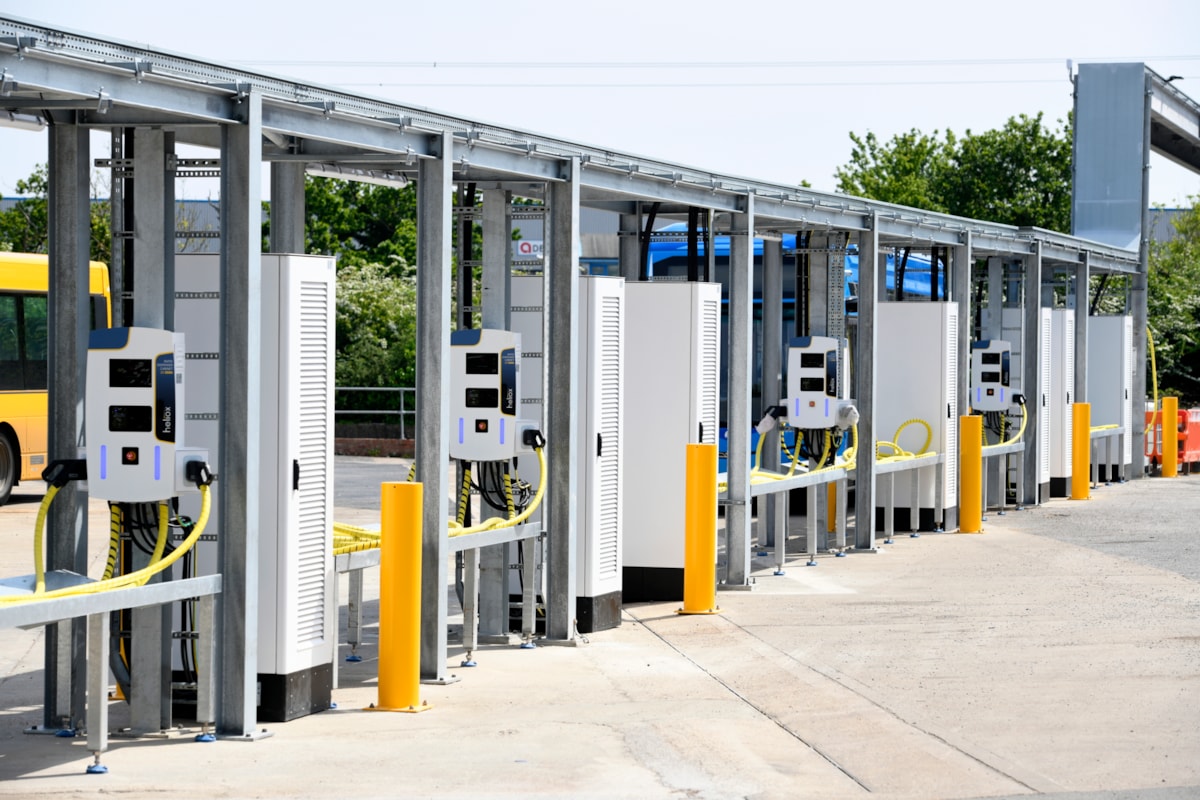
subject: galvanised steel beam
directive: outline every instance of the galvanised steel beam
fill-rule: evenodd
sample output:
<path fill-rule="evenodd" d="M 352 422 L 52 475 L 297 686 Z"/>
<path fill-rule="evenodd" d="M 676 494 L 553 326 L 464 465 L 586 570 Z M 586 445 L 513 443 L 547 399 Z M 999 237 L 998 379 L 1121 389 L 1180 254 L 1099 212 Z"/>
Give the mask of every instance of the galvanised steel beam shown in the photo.
<path fill-rule="evenodd" d="M 1200 172 L 1200 105 L 1152 70 L 1147 69 L 1148 96 L 1150 133 L 1149 140 L 1151 149 L 1194 172 Z"/>
<path fill-rule="evenodd" d="M 783 372 L 783 253 L 781 239 L 768 239 L 763 241 L 762 311 L 762 339 L 763 345 L 760 407 L 752 413 L 751 420 L 756 423 L 770 407 L 779 403 L 785 392 L 782 382 Z M 764 547 L 778 547 L 786 535 L 786 495 L 771 494 L 765 498 L 765 506 L 759 522 L 758 545 Z M 780 448 L 776 443 L 776 429 L 764 434 L 769 437 L 762 450 L 764 469 L 778 471 L 780 467 Z M 782 562 L 776 566 L 782 570 Z"/>
<path fill-rule="evenodd" d="M 89 185 L 90 168 L 88 131 L 76 125 L 54 125 L 49 131 L 49 202 L 48 387 L 48 459 L 77 459 L 79 443 L 83 441 L 83 402 L 89 323 Z M 83 618 L 47 626 L 45 643 L 44 698 L 44 726 L 55 729 L 65 719 L 71 728 L 84 717 L 86 624 Z M 87 494 L 74 482 L 62 490 L 50 509 L 47 539 L 47 568 L 86 574 L 88 545 Z"/>
<path fill-rule="evenodd" d="M 411 156 L 430 157 L 436 145 L 438 134 L 426 131 L 416 131 L 394 122 L 340 114 L 327 115 L 310 107 L 293 103 L 287 104 L 275 101 L 264 103 L 264 130 L 318 142 L 326 142 L 377 153 L 394 154 L 403 157 Z"/>
<path fill-rule="evenodd" d="M 867 208 L 855 198 L 848 197 L 841 203 L 811 196 L 798 195 L 782 198 L 759 194 L 755 197 L 756 215 L 759 227 L 770 226 L 794 227 L 802 229 L 829 227 L 849 231 L 864 230 L 867 223 Z"/>
<path fill-rule="evenodd" d="M 371 152 L 391 152 L 429 157 L 420 143 L 450 133 L 463 144 L 454 172 L 461 179 L 486 180 L 502 176 L 520 176 L 543 181 L 562 181 L 565 163 L 577 157 L 583 169 L 580 179 L 586 197 L 616 201 L 647 201 L 736 212 L 736 196 L 757 194 L 760 219 L 857 231 L 864 228 L 866 214 L 880 213 L 875 229 L 882 244 L 957 245 L 968 230 L 975 236 L 977 252 L 1027 256 L 1033 245 L 1019 241 L 1010 227 L 763 181 L 753 181 L 470 121 L 329 89 L 43 27 L 21 21 L 0 19 L 0 71 L 0 92 L 29 109 L 38 105 L 28 92 L 45 94 L 47 105 L 96 102 L 96 109 L 83 114 L 87 125 L 103 125 L 103 111 L 113 114 L 114 124 L 141 123 L 231 122 L 236 116 L 236 101 L 253 87 L 264 100 L 264 129 L 311 140 L 339 143 Z M 1194 107 L 1175 88 L 1148 75 L 1156 105 L 1152 113 L 1159 129 L 1188 133 Z M 1121 256 L 1093 260 L 1095 271 L 1128 271 Z M 1045 239 L 1042 256 L 1048 262 L 1061 257 Z M 149 116 L 135 119 L 128 114 L 143 108 Z M 1072 245 L 1091 252 L 1092 243 Z"/>
<path fill-rule="evenodd" d="M 727 486 L 726 501 L 727 569 L 726 588 L 750 586 L 751 548 L 750 452 L 751 402 L 753 375 L 753 328 L 755 197 L 747 194 L 741 201 L 741 213 L 733 214 L 730 235 L 728 320 L 727 429 L 728 433 Z"/>
<path fill-rule="evenodd" d="M 739 195 L 720 186 L 703 186 L 647 174 L 638 170 L 627 171 L 589 165 L 582 170 L 580 177 L 581 190 L 589 190 L 589 197 L 592 191 L 599 190 L 617 195 L 653 202 L 677 203 L 684 207 L 701 207 L 720 211 L 739 212 Z"/>
<path fill-rule="evenodd" d="M 304 164 L 299 162 L 273 163 L 271 169 L 270 250 L 275 253 L 305 253 L 305 247 L 305 175 Z"/>
<path fill-rule="evenodd" d="M 855 479 L 855 549 L 870 552 L 875 551 L 875 446 L 877 435 L 875 428 L 877 375 L 876 361 L 877 345 L 877 330 L 876 323 L 882 271 L 879 267 L 880 239 L 873 223 L 878 222 L 878 215 L 872 215 L 871 226 L 859 234 L 859 282 L 857 352 L 853 354 L 855 384 L 857 395 L 855 399 L 859 414 Z"/>
<path fill-rule="evenodd" d="M 1017 457 L 1023 459 L 1023 485 L 1018 488 L 1018 505 L 1036 506 L 1039 501 L 1039 475 L 1041 443 L 1048 435 L 1048 408 L 1043 407 L 1040 399 L 1049 393 L 1049 386 L 1042 386 L 1042 298 L 1041 294 L 1042 274 L 1042 262 L 1039 243 L 1034 254 L 1023 259 L 1023 305 L 1024 338 L 1021 344 L 1022 358 L 1022 370 L 1021 383 L 1025 399 L 1026 429 L 1023 440 L 1026 444 L 1024 452 Z"/>
<path fill-rule="evenodd" d="M 569 180 L 548 185 L 549 203 L 546 231 L 550 240 L 545 271 L 545 294 L 547 383 L 544 391 L 547 426 L 546 435 L 548 489 L 545 503 L 547 584 L 547 607 L 546 636 L 554 640 L 572 640 L 575 634 L 576 598 L 576 544 L 578 465 L 578 427 L 574 422 L 578 409 L 579 343 L 578 332 L 579 264 L 578 260 L 580 165 L 576 159 L 569 163 Z"/>
<path fill-rule="evenodd" d="M 21 93 L 20 98 L 28 101 L 27 92 L 93 100 L 96 112 L 112 107 L 128 107 L 177 115 L 195 120 L 206 120 L 212 122 L 233 122 L 236 116 L 235 90 L 189 82 L 156 78 L 140 81 L 133 80 L 129 71 L 92 62 L 79 61 L 37 53 L 21 58 L 12 53 L 0 53 L 0 75 L 13 84 L 11 91 Z"/>
<path fill-rule="evenodd" d="M 437 149 L 440 157 L 421 160 L 417 189 L 418 222 L 417 319 L 416 361 L 417 409 L 415 453 L 416 477 L 423 485 L 420 674 L 424 681 L 447 682 L 446 663 L 448 602 L 445 589 L 448 578 L 446 558 L 449 548 L 447 496 L 449 491 L 447 469 L 449 454 L 449 377 L 447 369 L 450 362 L 451 244 L 453 195 L 450 159 L 453 153 L 452 136 L 442 135 Z"/>
<path fill-rule="evenodd" d="M 256 731 L 257 696 L 259 565 L 259 493 L 250 489 L 258 484 L 261 465 L 259 426 L 265 411 L 262 404 L 261 197 L 262 98 L 253 91 L 238 106 L 242 124 L 222 126 L 220 193 L 221 198 L 220 315 L 221 338 L 218 473 L 222 482 L 218 500 L 222 529 L 218 544 L 218 560 L 223 581 L 217 620 L 217 730 L 223 735 L 247 737 Z"/>

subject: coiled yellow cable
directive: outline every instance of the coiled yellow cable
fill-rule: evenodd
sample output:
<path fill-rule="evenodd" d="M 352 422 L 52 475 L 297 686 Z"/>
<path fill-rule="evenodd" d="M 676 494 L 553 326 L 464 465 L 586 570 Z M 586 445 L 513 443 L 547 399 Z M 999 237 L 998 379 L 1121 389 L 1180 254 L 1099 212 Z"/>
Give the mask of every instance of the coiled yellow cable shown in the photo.
<path fill-rule="evenodd" d="M 115 503 L 110 503 L 110 537 L 109 552 L 103 576 L 105 580 L 112 578 L 115 573 L 120 551 L 120 533 L 122 529 L 123 518 L 120 506 Z"/>
<path fill-rule="evenodd" d="M 463 479 L 460 487 L 459 498 L 456 514 L 456 521 L 460 526 L 465 523 L 466 515 L 470 500 L 470 487 L 472 470 L 469 462 L 467 462 L 463 470 Z"/>
<path fill-rule="evenodd" d="M 503 475 L 503 481 L 506 500 L 506 505 L 507 517 L 510 519 L 514 517 L 516 513 L 512 489 L 512 481 L 510 473 L 506 465 Z"/>
<path fill-rule="evenodd" d="M 470 527 L 459 527 L 452 524 L 449 533 L 449 537 L 457 537 L 485 531 L 517 526 L 523 523 L 539 507 L 544 495 L 547 482 L 546 464 L 543 447 L 534 448 L 534 452 L 537 457 L 541 479 L 534 496 L 523 511 L 510 519 L 505 519 L 498 517 L 484 521 Z"/>
<path fill-rule="evenodd" d="M 1028 416 L 1024 402 L 1020 404 L 1021 414 L 1021 422 L 1015 435 L 1014 435 L 1009 439 L 1002 442 L 1000 446 L 1008 445 L 1016 442 L 1020 440 L 1026 428 Z"/>
<path fill-rule="evenodd" d="M 199 516 L 192 531 L 179 547 L 155 563 L 141 569 L 122 576 L 38 594 L 0 596 L 0 604 L 13 604 L 33 601 L 91 594 L 117 589 L 143 585 L 154 575 L 165 570 L 181 558 L 198 541 L 206 526 L 210 515 L 211 499 L 208 485 L 200 485 L 201 507 Z"/>

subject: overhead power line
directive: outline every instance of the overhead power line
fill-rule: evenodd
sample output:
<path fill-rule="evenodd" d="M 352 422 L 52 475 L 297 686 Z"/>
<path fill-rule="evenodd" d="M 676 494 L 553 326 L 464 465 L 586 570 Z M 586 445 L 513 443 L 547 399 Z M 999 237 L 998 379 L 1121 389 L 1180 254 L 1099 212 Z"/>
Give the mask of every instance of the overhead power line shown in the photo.
<path fill-rule="evenodd" d="M 526 61 L 389 61 L 367 60 L 238 60 L 241 64 L 252 66 L 303 66 L 345 68 L 450 69 L 516 69 L 520 70 L 603 69 L 763 69 L 874 68 L 993 66 L 1064 64 L 1067 57 L 1044 57 L 1036 58 L 920 59 L 798 61 L 639 61 L 635 62 L 577 61 L 544 62 Z M 1098 62 L 1125 62 L 1198 61 L 1200 55 L 1159 55 L 1142 57 L 1128 56 L 1073 59 L 1075 63 Z"/>
<path fill-rule="evenodd" d="M 963 85 L 1068 84 L 1064 78 L 1052 79 L 938 80 L 882 81 L 867 80 L 859 81 L 808 81 L 782 82 L 760 81 L 728 82 L 629 82 L 625 83 L 599 82 L 557 82 L 553 83 L 527 82 L 424 82 L 405 81 L 385 82 L 346 82 L 338 84 L 345 87 L 402 88 L 462 88 L 515 89 L 519 88 L 538 89 L 652 89 L 685 88 L 719 89 L 726 88 L 785 88 L 930 86 Z"/>

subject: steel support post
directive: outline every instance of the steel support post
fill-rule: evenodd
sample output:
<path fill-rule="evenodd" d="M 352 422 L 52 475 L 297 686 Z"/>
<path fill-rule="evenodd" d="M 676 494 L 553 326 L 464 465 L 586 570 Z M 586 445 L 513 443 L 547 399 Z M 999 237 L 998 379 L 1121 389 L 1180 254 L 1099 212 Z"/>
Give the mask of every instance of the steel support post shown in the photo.
<path fill-rule="evenodd" d="M 877 214 L 872 213 L 868 221 L 868 229 L 860 232 L 858 246 L 859 268 L 857 352 L 853 354 L 856 401 L 859 414 L 855 476 L 855 549 L 867 551 L 875 551 L 875 433 L 876 408 L 875 395 L 877 383 L 876 368 L 877 338 L 876 318 L 880 294 L 887 284 L 880 280 L 878 221 Z"/>
<path fill-rule="evenodd" d="M 726 553 L 727 562 L 726 587 L 745 587 L 750 585 L 751 559 L 751 514 L 749 449 L 753 360 L 753 300 L 754 286 L 753 241 L 755 221 L 754 194 L 744 196 L 742 213 L 731 214 L 729 267 L 728 315 L 727 436 Z"/>
<path fill-rule="evenodd" d="M 156 328 L 172 328 L 174 291 L 172 265 L 174 253 L 174 175 L 168 171 L 168 135 L 160 128 L 135 128 L 134 132 L 133 179 L 133 216 L 132 223 L 134 258 L 135 264 L 140 266 L 135 275 L 134 292 L 134 318 L 128 324 Z"/>
<path fill-rule="evenodd" d="M 963 263 L 946 272 L 946 279 L 949 285 L 949 302 L 958 304 L 959 330 L 957 351 L 958 365 L 957 407 L 949 424 L 957 424 L 957 418 L 966 415 L 969 407 L 971 323 L 973 312 L 971 305 L 971 276 L 974 263 L 972 240 L 971 233 L 963 233 L 963 240 L 955 249 L 963 254 Z M 947 469 L 956 469 L 952 462 L 947 462 Z M 957 502 L 956 498 L 947 498 L 947 502 Z M 948 454 L 948 458 L 957 457 L 953 454 Z"/>
<path fill-rule="evenodd" d="M 640 210 L 637 214 L 619 214 L 618 253 L 620 274 L 628 282 L 637 281 L 639 276 L 640 244 L 639 240 L 642 218 Z"/>
<path fill-rule="evenodd" d="M 711 282 L 716 280 L 716 261 L 714 225 L 716 212 L 710 208 L 704 212 L 705 228 L 704 242 L 705 252 L 705 266 L 703 278 L 704 282 Z"/>
<path fill-rule="evenodd" d="M 457 225 L 457 237 L 452 236 L 456 266 L 453 279 L 457 301 L 458 316 L 456 329 L 474 329 L 474 268 L 466 262 L 474 260 L 474 219 L 470 213 L 451 218 Z M 464 182 L 460 182 L 457 187 L 456 206 L 465 209 L 474 207 L 476 189 L 475 184 L 468 185 Z"/>
<path fill-rule="evenodd" d="M 107 694 L 108 686 L 109 640 L 110 612 L 104 612 L 87 616 L 87 651 L 89 663 L 87 686 L 87 691 L 92 702 L 87 706 L 87 749 L 97 756 L 107 750 L 108 738 L 108 714 L 109 704 Z"/>
<path fill-rule="evenodd" d="M 483 328 L 510 330 L 511 218 L 508 211 L 512 193 L 498 189 L 485 189 L 483 193 L 482 228 L 481 324 Z M 478 629 L 484 641 L 506 641 L 509 619 L 508 604 L 508 556 L 510 543 L 481 548 L 478 555 L 479 569 Z M 502 515 L 484 503 L 481 508 L 481 517 L 485 518 Z M 468 228 L 465 224 L 462 231 L 464 237 Z"/>
<path fill-rule="evenodd" d="M 166 645 L 170 640 L 170 605 L 137 607 L 131 611 L 133 649 L 130 667 L 131 679 L 131 730 L 137 734 L 156 733 L 171 727 L 171 652 Z"/>
<path fill-rule="evenodd" d="M 132 224 L 134 261 L 142 267 L 135 275 L 132 325 L 174 329 L 174 249 L 175 245 L 173 148 L 175 136 L 159 128 L 134 128 L 133 133 L 134 147 L 132 192 L 133 212 Z M 132 730 L 139 733 L 156 733 L 172 725 L 170 631 L 172 618 L 170 606 L 134 608 L 131 613 L 131 638 L 134 644 L 130 667 L 132 694 L 130 701 Z M 145 567 L 149 560 L 142 554 L 134 552 L 133 567 Z M 170 573 L 160 573 L 152 582 L 170 579 Z"/>
<path fill-rule="evenodd" d="M 196 720 L 206 731 L 214 721 L 214 700 L 215 672 L 212 665 L 215 645 L 215 595 L 205 594 L 196 600 L 196 632 L 198 636 L 197 647 L 197 668 Z"/>
<path fill-rule="evenodd" d="M 218 501 L 222 528 L 218 544 L 218 559 L 223 580 L 217 615 L 217 732 L 232 737 L 250 736 L 256 729 L 259 544 L 259 481 L 261 462 L 259 431 L 264 415 L 275 413 L 262 405 L 261 235 L 262 96 L 252 89 L 239 103 L 239 123 L 221 127 L 221 273 L 220 318 L 221 338 L 218 472 L 221 484 Z"/>
<path fill-rule="evenodd" d="M 451 318 L 451 237 L 453 193 L 452 182 L 453 136 L 445 132 L 436 141 L 436 157 L 420 160 L 417 187 L 418 235 L 416 378 L 417 408 L 415 442 L 416 479 L 423 483 L 423 523 L 420 674 L 423 681 L 447 681 L 446 664 L 448 603 L 446 593 L 449 548 L 448 533 L 449 382 L 445 370 L 450 361 L 449 348 Z"/>
<path fill-rule="evenodd" d="M 1075 294 L 1075 312 L 1074 375 L 1073 398 L 1076 403 L 1088 402 L 1088 349 L 1090 262 L 1086 257 L 1076 265 L 1074 278 L 1077 288 Z"/>
<path fill-rule="evenodd" d="M 986 259 L 987 295 L 986 307 L 987 313 L 987 321 L 979 335 L 979 339 L 1002 339 L 1004 295 L 1003 287 L 1004 271 L 1004 265 L 1000 256 L 991 256 Z M 971 323 L 968 319 L 963 326 L 968 336 L 974 338 Z M 966 279 L 971 280 L 969 271 Z"/>
<path fill-rule="evenodd" d="M 1022 390 L 1026 400 L 1024 410 L 1027 417 L 1026 428 L 1023 438 L 1025 449 L 1019 456 L 1022 460 L 1022 485 L 1018 487 L 1017 505 L 1033 506 L 1038 504 L 1041 441 L 1047 436 L 1046 415 L 1047 409 L 1043 409 L 1040 400 L 1050 389 L 1042 385 L 1041 306 L 1041 284 L 1042 276 L 1041 243 L 1035 241 L 1032 253 L 1023 258 L 1024 280 L 1023 300 L 1024 338 L 1022 344 Z M 1006 474 L 1001 460 L 1001 473 Z"/>
<path fill-rule="evenodd" d="M 111 252 L 109 264 L 109 276 L 112 299 L 111 305 L 112 327 L 124 327 L 124 302 L 123 297 L 126 241 L 122 234 L 128 229 L 125 202 L 126 181 L 119 170 L 113 168 L 110 172 L 110 224 L 112 235 Z M 111 133 L 111 156 L 114 161 L 124 158 L 124 128 L 112 128 Z"/>
<path fill-rule="evenodd" d="M 90 174 L 88 129 L 70 124 L 55 124 L 49 130 L 49 204 L 48 387 L 48 459 L 75 459 L 83 442 L 83 407 L 89 323 Z M 85 704 L 86 622 L 81 618 L 46 626 L 44 724 L 49 729 L 66 720 L 71 728 L 82 720 Z M 72 482 L 58 494 L 50 510 L 47 539 L 47 570 L 63 569 L 87 574 L 87 494 Z"/>
<path fill-rule="evenodd" d="M 783 263 L 782 240 L 765 238 L 763 245 L 763 298 L 762 302 L 763 360 L 759 408 L 751 420 L 756 423 L 770 407 L 780 403 L 783 396 L 782 379 L 783 335 Z M 785 494 L 775 493 L 764 496 L 760 513 L 758 543 L 759 547 L 773 547 L 780 538 L 786 535 Z M 762 448 L 763 469 L 778 471 L 780 464 L 780 448 L 777 443 L 779 426 L 763 435 L 768 437 Z"/>
<path fill-rule="evenodd" d="M 814 336 L 828 335 L 828 314 L 829 296 L 836 288 L 829 285 L 829 252 L 832 236 L 829 232 L 810 232 L 808 239 L 809 252 L 808 257 L 809 267 L 807 304 L 809 325 L 805 335 Z M 802 302 L 798 290 L 797 303 Z"/>
<path fill-rule="evenodd" d="M 1143 166 L 1142 171 L 1141 210 L 1142 215 L 1139 242 L 1138 271 L 1132 276 L 1130 298 L 1132 317 L 1133 366 L 1132 387 L 1132 431 L 1126 431 L 1126 436 L 1132 436 L 1131 467 L 1127 475 L 1122 458 L 1116 460 L 1122 464 L 1120 473 L 1126 477 L 1145 477 L 1146 460 L 1144 444 L 1145 440 L 1146 373 L 1147 353 L 1148 305 L 1148 268 L 1150 233 L 1150 219 L 1149 196 L 1151 122 L 1153 87 L 1151 74 L 1146 74 L 1144 98 Z"/>
<path fill-rule="evenodd" d="M 305 164 L 301 162 L 285 162 L 275 161 L 270 166 L 270 248 L 273 253 L 301 254 L 306 252 L 305 217 L 306 213 L 305 194 Z"/>
<path fill-rule="evenodd" d="M 566 164 L 567 174 L 564 181 L 547 184 L 549 207 L 547 231 L 549 242 L 545 272 L 545 300 L 547 335 L 545 354 L 548 366 L 548 381 L 545 392 L 547 421 L 548 491 L 545 500 L 547 587 L 547 638 L 555 640 L 572 640 L 575 634 L 576 602 L 576 570 L 575 531 L 577 516 L 577 465 L 578 431 L 574 423 L 578 400 L 579 348 L 576 332 L 578 315 L 579 269 L 580 163 L 576 157 Z"/>

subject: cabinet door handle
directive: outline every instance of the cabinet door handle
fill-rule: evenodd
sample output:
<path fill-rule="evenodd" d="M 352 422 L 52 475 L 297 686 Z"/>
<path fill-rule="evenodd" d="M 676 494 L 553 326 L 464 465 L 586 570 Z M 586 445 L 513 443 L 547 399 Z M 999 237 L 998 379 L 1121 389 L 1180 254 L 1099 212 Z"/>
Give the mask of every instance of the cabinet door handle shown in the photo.
<path fill-rule="evenodd" d="M 298 460 L 294 460 L 292 473 L 293 481 L 293 491 L 298 491 L 300 479 L 300 466 Z"/>
<path fill-rule="evenodd" d="M 596 454 L 597 458 L 601 457 L 603 449 L 602 434 L 597 433 L 597 449 Z"/>

